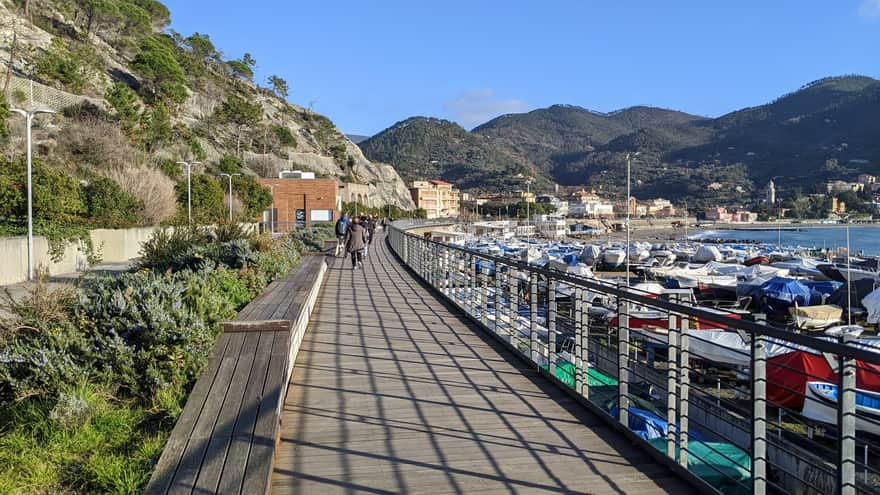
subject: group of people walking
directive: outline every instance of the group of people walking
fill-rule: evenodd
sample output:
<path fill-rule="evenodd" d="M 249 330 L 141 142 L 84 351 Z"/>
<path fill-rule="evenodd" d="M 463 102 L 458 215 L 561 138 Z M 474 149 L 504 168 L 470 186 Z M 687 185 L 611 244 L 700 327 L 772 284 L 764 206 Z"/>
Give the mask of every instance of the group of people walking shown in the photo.
<path fill-rule="evenodd" d="M 335 255 L 344 257 L 347 252 L 351 257 L 352 269 L 356 270 L 362 267 L 364 257 L 368 255 L 370 246 L 375 236 L 375 231 L 380 222 L 378 214 L 349 217 L 347 213 L 343 215 L 336 223 L 335 230 L 337 237 L 337 245 Z"/>

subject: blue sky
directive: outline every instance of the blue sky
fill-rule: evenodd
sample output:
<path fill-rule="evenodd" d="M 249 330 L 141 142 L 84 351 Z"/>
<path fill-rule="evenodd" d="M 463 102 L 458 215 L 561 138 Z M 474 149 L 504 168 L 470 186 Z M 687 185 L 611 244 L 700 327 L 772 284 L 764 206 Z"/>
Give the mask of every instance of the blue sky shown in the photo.
<path fill-rule="evenodd" d="M 172 28 L 186 35 L 206 32 L 229 59 L 250 51 L 258 63 L 257 80 L 276 73 L 289 81 L 291 101 L 329 116 L 344 132 L 370 135 L 414 114 L 447 118 L 470 128 L 497 115 L 565 103 L 605 112 L 641 103 L 714 117 L 742 107 L 761 104 L 820 77 L 852 73 L 880 76 L 880 0 L 741 0 L 721 3 L 713 0 L 541 0 L 445 0 L 437 2 L 410 0 L 311 1 L 251 0 L 165 0 L 172 13 Z"/>

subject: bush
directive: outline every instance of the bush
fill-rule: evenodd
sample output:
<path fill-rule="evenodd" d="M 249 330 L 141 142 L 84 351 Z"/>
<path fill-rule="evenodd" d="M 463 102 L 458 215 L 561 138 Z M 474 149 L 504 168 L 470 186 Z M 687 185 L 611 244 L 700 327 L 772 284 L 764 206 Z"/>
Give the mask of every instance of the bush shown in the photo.
<path fill-rule="evenodd" d="M 217 169 L 222 172 L 231 174 L 240 172 L 242 165 L 242 161 L 239 157 L 230 154 L 226 154 L 218 161 L 217 165 Z"/>
<path fill-rule="evenodd" d="M 194 248 L 206 245 L 210 242 L 210 235 L 206 229 L 195 226 L 177 227 L 157 229 L 147 241 L 143 244 L 139 253 L 139 257 L 136 267 L 141 268 L 152 268 L 163 264 L 176 257 L 187 253 Z"/>
<path fill-rule="evenodd" d="M 295 147 L 297 145 L 297 141 L 295 137 L 289 128 L 280 126 L 274 127 L 274 132 L 278 140 L 282 145 L 287 146 Z"/>
<path fill-rule="evenodd" d="M 63 40 L 59 38 L 53 38 L 50 48 L 41 56 L 35 62 L 37 74 L 43 78 L 60 83 L 62 88 L 77 93 L 82 92 L 86 83 L 93 73 L 96 63 L 96 57 L 94 51 L 86 45 L 79 46 L 73 50 L 69 50 Z"/>
<path fill-rule="evenodd" d="M 334 225 L 329 223 L 315 225 L 294 231 L 291 235 L 293 239 L 302 243 L 306 251 L 315 252 L 324 252 L 324 240 L 335 240 L 336 238 Z"/>
<path fill-rule="evenodd" d="M 137 224 L 147 226 L 157 225 L 173 216 L 177 208 L 177 202 L 174 182 L 159 169 L 151 167 L 141 167 L 109 170 L 101 173 L 120 185 L 120 188 L 132 197 L 143 203 L 143 209 L 139 211 Z M 184 206 L 186 201 L 184 191 Z"/>
<path fill-rule="evenodd" d="M 130 134 L 136 129 L 140 113 L 139 105 L 136 94 L 131 89 L 128 85 L 122 82 L 116 82 L 105 92 L 105 98 L 114 110 L 116 116 L 125 131 Z"/>
<path fill-rule="evenodd" d="M 198 174 L 191 177 L 191 195 L 193 215 L 193 221 L 201 223 L 210 223 L 224 217 L 225 210 L 224 203 L 224 190 L 215 178 L 205 175 Z M 185 181 L 181 181 L 177 186 L 177 192 L 178 202 L 185 207 L 187 203 L 187 185 Z"/>
<path fill-rule="evenodd" d="M 166 101 L 174 105 L 182 103 L 186 97 L 185 79 L 184 72 L 175 56 L 176 47 L 169 37 L 162 35 L 154 35 L 146 38 L 141 42 L 140 51 L 132 62 L 131 66 L 141 77 L 143 84 L 141 90 L 145 97 L 151 102 Z"/>
<path fill-rule="evenodd" d="M 87 216 L 105 226 L 117 228 L 130 226 L 138 221 L 138 212 L 144 209 L 143 201 L 135 198 L 121 189 L 119 185 L 111 179 L 103 177 L 98 177 L 87 183 L 82 190 L 85 207 Z"/>
<path fill-rule="evenodd" d="M 34 220 L 39 225 L 59 224 L 68 225 L 75 222 L 84 209 L 79 192 L 79 184 L 69 175 L 63 171 L 47 167 L 40 160 L 33 160 L 34 198 Z M 10 161 L 0 160 L 0 211 L 0 219 L 5 219 L 7 223 L 22 225 L 26 222 L 27 211 L 26 202 L 26 165 L 23 157 Z"/>
<path fill-rule="evenodd" d="M 107 170 L 134 166 L 143 154 L 133 147 L 130 140 L 122 131 L 120 126 L 103 119 L 89 115 L 82 115 L 62 126 L 57 136 L 58 150 L 65 161 L 77 165 L 79 169 L 92 170 Z"/>

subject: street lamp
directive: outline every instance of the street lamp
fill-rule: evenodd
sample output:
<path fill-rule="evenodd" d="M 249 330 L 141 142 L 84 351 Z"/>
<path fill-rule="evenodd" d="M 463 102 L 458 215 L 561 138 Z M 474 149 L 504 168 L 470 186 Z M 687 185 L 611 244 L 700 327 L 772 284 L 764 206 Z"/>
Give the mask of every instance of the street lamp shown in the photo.
<path fill-rule="evenodd" d="M 182 161 L 175 162 L 181 165 L 185 168 L 187 176 L 187 200 L 188 222 L 190 224 L 192 224 L 192 216 L 191 193 L 191 175 L 192 167 L 201 163 L 197 161 L 190 162 Z"/>
<path fill-rule="evenodd" d="M 626 245 L 624 250 L 626 263 L 626 284 L 628 288 L 630 284 L 630 240 L 630 208 L 631 186 L 631 168 L 632 156 L 634 155 L 638 156 L 640 152 L 633 153 L 627 153 L 626 157 L 627 169 L 627 191 L 625 203 L 626 205 Z"/>
<path fill-rule="evenodd" d="M 533 181 L 533 178 L 523 176 L 523 174 L 518 174 L 517 177 L 521 179 L 524 179 L 527 186 L 527 195 L 525 199 L 526 203 L 526 215 L 527 225 L 526 223 L 527 231 L 527 243 L 530 244 L 530 208 L 529 199 L 531 195 L 530 192 L 530 186 Z"/>
<path fill-rule="evenodd" d="M 275 216 L 274 193 L 274 184 L 268 184 L 269 189 L 272 196 L 272 203 L 270 209 L 270 235 L 274 236 L 275 231 L 274 230 Z"/>
<path fill-rule="evenodd" d="M 41 109 L 25 110 L 11 107 L 10 111 L 17 113 L 25 117 L 26 123 L 26 133 L 27 149 L 26 153 L 27 169 L 27 211 L 28 223 L 27 246 L 28 267 L 27 268 L 27 279 L 31 282 L 34 278 L 33 228 L 33 202 L 32 179 L 32 123 L 35 116 L 39 114 L 52 114 L 57 112 L 49 109 Z"/>
<path fill-rule="evenodd" d="M 243 175 L 239 173 L 230 174 L 226 173 L 222 173 L 218 175 L 228 178 L 229 190 L 229 219 L 231 223 L 233 219 L 233 200 L 232 181 L 233 176 L 239 176 Z"/>

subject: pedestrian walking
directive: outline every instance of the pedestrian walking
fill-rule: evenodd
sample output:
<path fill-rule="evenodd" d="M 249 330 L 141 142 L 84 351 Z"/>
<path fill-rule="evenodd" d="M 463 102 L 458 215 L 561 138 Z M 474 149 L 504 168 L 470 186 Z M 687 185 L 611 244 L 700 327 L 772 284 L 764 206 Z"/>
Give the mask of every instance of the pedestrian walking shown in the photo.
<path fill-rule="evenodd" d="M 369 234 L 369 239 L 368 244 L 372 244 L 376 229 L 377 229 L 378 219 L 378 215 L 374 215 L 373 217 L 369 219 L 369 224 L 368 228 Z"/>
<path fill-rule="evenodd" d="M 352 269 L 356 270 L 362 266 L 363 260 L 363 251 L 367 244 L 367 232 L 361 224 L 359 218 L 355 217 L 347 232 L 345 241 L 346 251 L 351 255 L 352 263 Z"/>
<path fill-rule="evenodd" d="M 363 255 L 365 259 L 368 255 L 369 251 L 369 247 L 372 241 L 372 236 L 375 228 L 371 226 L 371 218 L 369 215 L 361 216 L 361 225 L 365 230 L 367 234 L 367 243 L 364 248 L 364 252 Z"/>
<path fill-rule="evenodd" d="M 336 222 L 335 231 L 337 238 L 337 244 L 335 252 L 336 257 L 345 256 L 345 241 L 349 226 L 349 218 L 347 214 L 343 214 L 341 218 Z"/>

